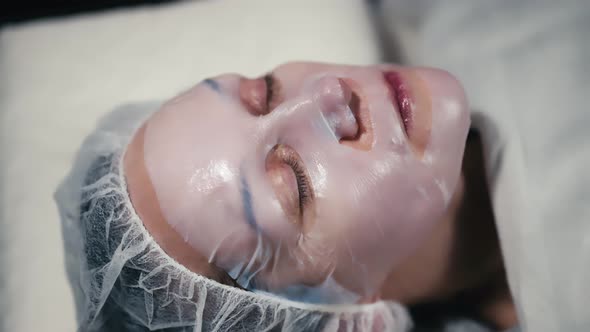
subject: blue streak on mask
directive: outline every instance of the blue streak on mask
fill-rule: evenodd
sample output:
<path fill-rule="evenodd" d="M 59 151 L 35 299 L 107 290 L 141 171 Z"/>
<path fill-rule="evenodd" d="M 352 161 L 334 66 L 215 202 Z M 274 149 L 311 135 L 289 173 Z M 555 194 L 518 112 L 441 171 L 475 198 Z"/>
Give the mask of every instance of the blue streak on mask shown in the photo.
<path fill-rule="evenodd" d="M 221 88 L 218 82 L 213 79 L 208 78 L 203 81 L 203 83 L 216 92 L 221 93 Z"/>
<path fill-rule="evenodd" d="M 243 207 L 245 214 L 246 220 L 251 227 L 258 230 L 258 225 L 254 213 L 252 203 L 252 199 L 250 190 L 249 185 L 245 177 L 242 174 L 240 178 L 241 182 L 241 192 Z"/>
<path fill-rule="evenodd" d="M 290 285 L 285 288 L 271 292 L 264 289 L 258 289 L 254 287 L 247 288 L 247 289 L 256 293 L 266 294 L 271 296 L 275 296 L 294 301 L 313 304 L 333 305 L 340 304 L 349 304 L 358 303 L 360 296 L 342 287 L 332 278 L 332 277 L 328 277 L 322 284 L 314 286 L 299 284 Z"/>

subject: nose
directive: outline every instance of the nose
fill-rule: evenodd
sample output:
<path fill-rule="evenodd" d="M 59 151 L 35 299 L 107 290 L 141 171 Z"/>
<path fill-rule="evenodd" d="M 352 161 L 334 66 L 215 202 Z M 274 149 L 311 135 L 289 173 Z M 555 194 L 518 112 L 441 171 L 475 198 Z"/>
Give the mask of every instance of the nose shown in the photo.
<path fill-rule="evenodd" d="M 356 118 L 355 109 L 358 104 L 354 102 L 354 94 L 352 89 L 344 80 L 334 76 L 313 77 L 306 81 L 295 96 L 286 100 L 266 116 L 257 118 L 265 123 L 265 127 L 269 129 L 269 133 L 279 133 L 283 138 L 291 135 L 312 137 L 308 135 L 319 135 L 337 143 L 342 143 L 344 139 L 355 138 L 360 128 Z"/>
<path fill-rule="evenodd" d="M 309 88 L 312 89 L 311 93 L 315 102 L 318 106 L 323 119 L 334 135 L 338 140 L 355 137 L 359 129 L 353 110 L 351 109 L 352 89 L 348 86 L 344 80 L 333 76 L 326 76 L 313 81 Z"/>

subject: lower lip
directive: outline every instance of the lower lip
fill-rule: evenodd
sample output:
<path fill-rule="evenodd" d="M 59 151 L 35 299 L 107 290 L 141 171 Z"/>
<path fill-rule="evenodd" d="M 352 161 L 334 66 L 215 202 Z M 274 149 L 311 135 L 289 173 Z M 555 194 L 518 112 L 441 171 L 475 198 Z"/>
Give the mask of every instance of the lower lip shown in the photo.
<path fill-rule="evenodd" d="M 407 85 L 402 79 L 401 75 L 397 72 L 389 71 L 383 74 L 385 80 L 389 88 L 392 101 L 400 115 L 406 134 L 408 134 L 411 129 L 413 120 L 412 99 Z"/>

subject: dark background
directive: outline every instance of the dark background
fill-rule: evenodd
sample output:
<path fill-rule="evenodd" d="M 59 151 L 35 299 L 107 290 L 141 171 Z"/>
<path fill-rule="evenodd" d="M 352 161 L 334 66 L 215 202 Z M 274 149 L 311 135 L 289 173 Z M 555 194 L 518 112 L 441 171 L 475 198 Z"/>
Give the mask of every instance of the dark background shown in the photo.
<path fill-rule="evenodd" d="M 16 23 L 51 17 L 56 17 L 86 12 L 101 11 L 113 8 L 128 7 L 140 5 L 154 5 L 176 1 L 177 0 L 46 0 L 42 1 L 38 0 L 5 0 L 0 2 L 0 26 L 9 23 Z"/>

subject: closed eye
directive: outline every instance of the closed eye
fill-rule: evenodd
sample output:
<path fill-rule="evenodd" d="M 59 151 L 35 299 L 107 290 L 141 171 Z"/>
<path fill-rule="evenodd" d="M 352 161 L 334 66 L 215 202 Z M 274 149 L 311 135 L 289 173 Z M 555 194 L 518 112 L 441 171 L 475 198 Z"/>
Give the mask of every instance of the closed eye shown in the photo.
<path fill-rule="evenodd" d="M 271 72 L 263 76 L 266 87 L 266 114 L 270 113 L 274 108 L 280 104 L 281 90 L 280 82 L 277 80 L 275 75 Z"/>
<path fill-rule="evenodd" d="M 311 180 L 303 163 L 296 151 L 289 146 L 282 144 L 277 144 L 268 154 L 266 160 L 266 170 L 269 177 L 277 198 L 288 218 L 294 223 L 300 225 L 312 215 L 314 196 Z"/>
<path fill-rule="evenodd" d="M 247 109 L 252 115 L 259 116 L 266 115 L 272 111 L 280 102 L 280 86 L 279 82 L 271 72 L 261 77 L 254 79 L 242 79 L 240 83 L 239 92 L 241 101 Z"/>

